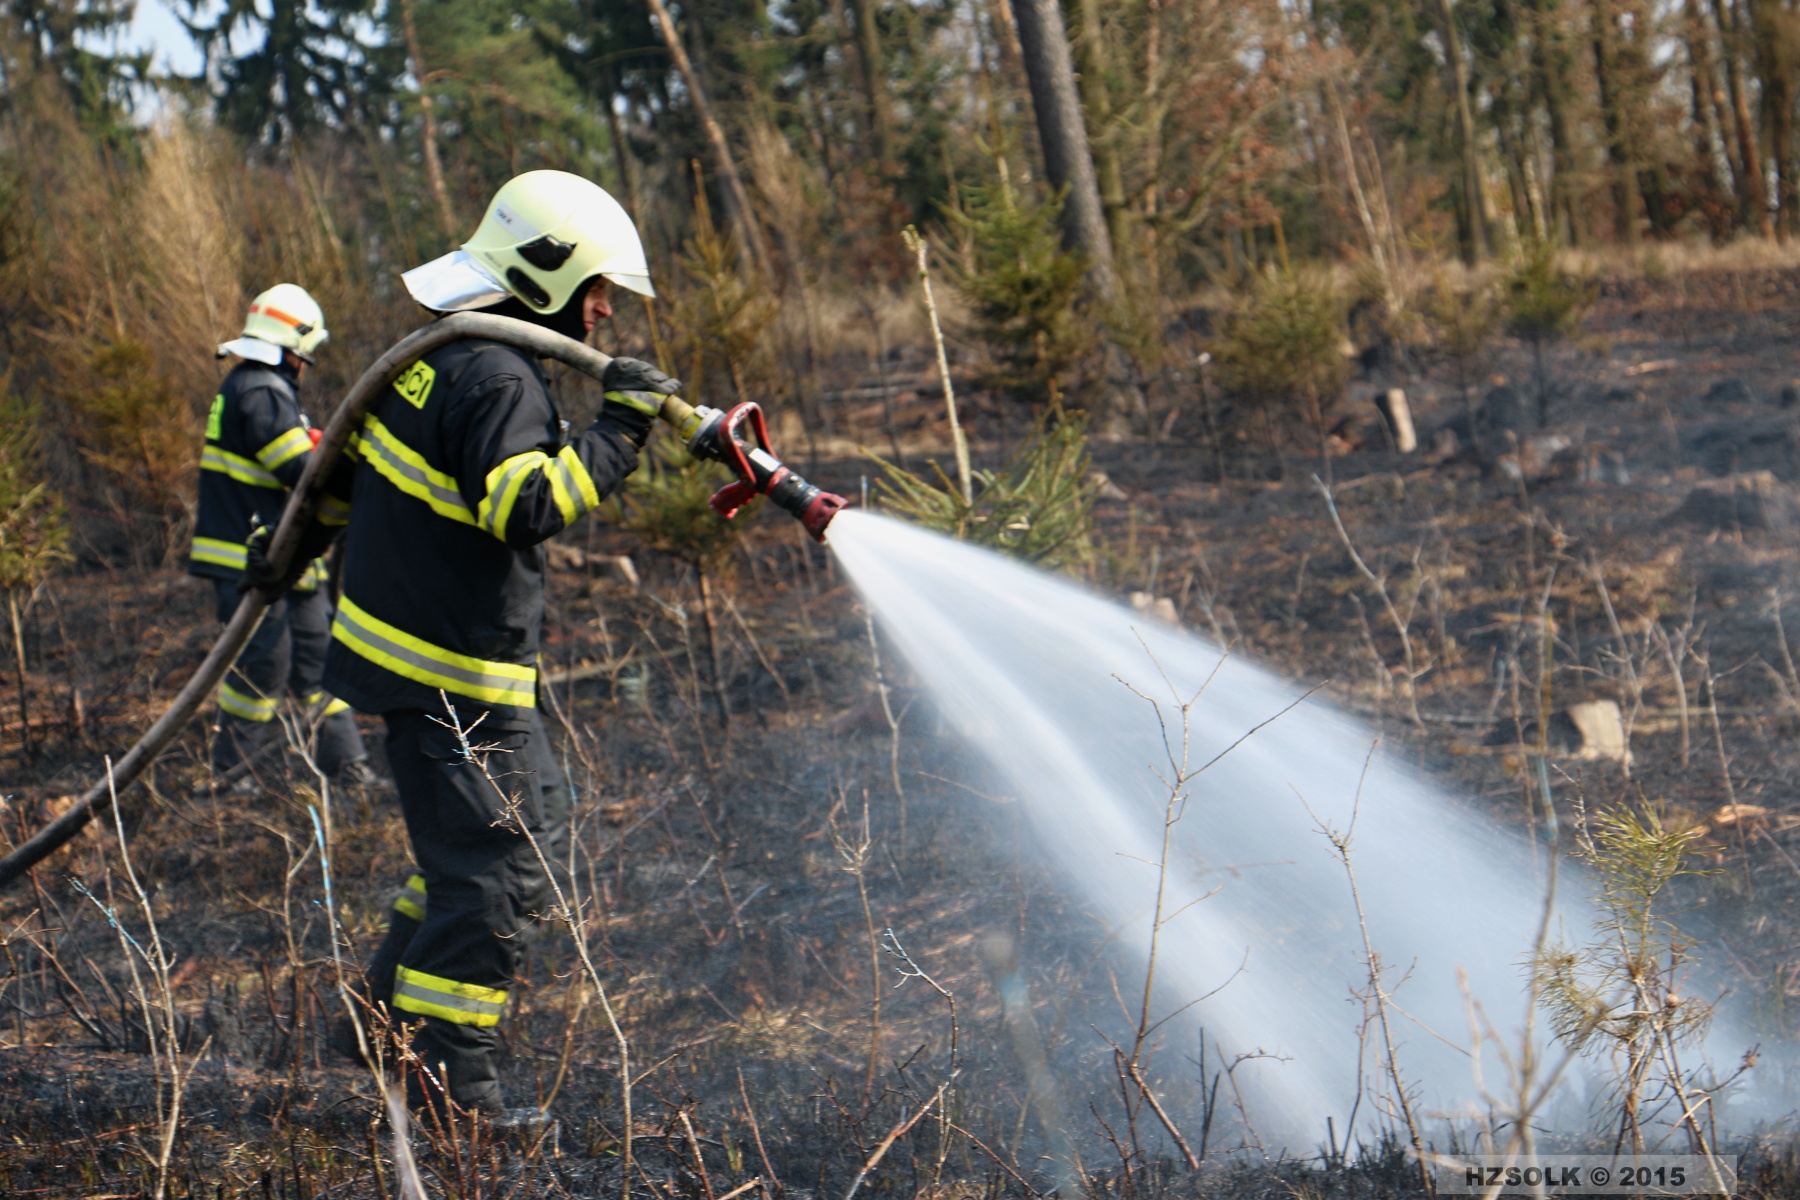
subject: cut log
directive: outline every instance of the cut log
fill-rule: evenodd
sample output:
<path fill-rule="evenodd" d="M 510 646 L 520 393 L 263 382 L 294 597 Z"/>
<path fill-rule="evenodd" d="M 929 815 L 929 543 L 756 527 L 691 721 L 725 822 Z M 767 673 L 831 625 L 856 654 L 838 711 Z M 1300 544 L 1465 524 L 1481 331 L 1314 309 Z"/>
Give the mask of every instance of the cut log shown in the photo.
<path fill-rule="evenodd" d="M 1418 441 L 1405 390 L 1398 388 L 1390 388 L 1375 399 L 1376 406 L 1384 419 L 1397 451 L 1401 453 L 1410 453 L 1417 449 Z"/>

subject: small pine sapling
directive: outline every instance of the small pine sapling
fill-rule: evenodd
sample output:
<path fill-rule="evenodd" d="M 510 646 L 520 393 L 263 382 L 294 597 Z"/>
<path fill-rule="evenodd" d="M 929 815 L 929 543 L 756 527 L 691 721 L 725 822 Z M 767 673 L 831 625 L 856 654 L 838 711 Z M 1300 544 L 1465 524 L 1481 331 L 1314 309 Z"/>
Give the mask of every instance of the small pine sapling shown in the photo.
<path fill-rule="evenodd" d="M 1611 1058 L 1618 1076 L 1620 1108 L 1615 1150 L 1644 1153 L 1644 1106 L 1657 1074 L 1673 1093 L 1685 1097 L 1697 1091 L 1680 1064 L 1680 1050 L 1703 1037 L 1712 1020 L 1713 1006 L 1699 996 L 1683 994 L 1681 987 L 1691 962 L 1690 945 L 1661 909 L 1665 889 L 1676 877 L 1695 873 L 1684 864 L 1696 831 L 1671 823 L 1655 806 L 1619 807 L 1602 811 L 1579 824 L 1578 851 L 1595 872 L 1600 888 L 1593 940 L 1583 946 L 1548 944 L 1533 963 L 1538 990 L 1556 1036 L 1574 1052 Z M 1677 1126 L 1685 1126 L 1699 1153 L 1710 1153 L 1703 1122 L 1686 1103 Z"/>
<path fill-rule="evenodd" d="M 1267 419 L 1271 411 L 1284 407 L 1294 410 L 1315 431 L 1326 479 L 1330 482 L 1327 411 L 1345 383 L 1349 367 L 1343 352 L 1345 334 L 1343 297 L 1325 274 L 1298 268 L 1265 271 L 1226 319 L 1222 335 L 1209 345 L 1222 387 L 1259 408 Z"/>
<path fill-rule="evenodd" d="M 1545 346 L 1571 337 L 1596 298 L 1598 290 L 1590 279 L 1568 275 L 1559 268 L 1554 244 L 1540 239 L 1526 243 L 1503 279 L 1503 307 L 1508 331 L 1528 344 L 1531 348 L 1539 427 L 1548 425 L 1549 391 L 1544 362 Z"/>
<path fill-rule="evenodd" d="M 760 272 L 745 264 L 736 239 L 718 228 L 706 197 L 704 182 L 696 168 L 696 191 L 691 234 L 684 244 L 680 259 L 685 286 L 672 305 L 671 318 L 678 335 L 677 364 L 686 364 L 684 381 L 691 395 L 722 390 L 707 385 L 707 373 L 711 367 L 721 368 L 729 379 L 735 402 L 750 400 L 765 370 L 764 337 L 778 314 L 779 304 L 774 292 Z"/>
<path fill-rule="evenodd" d="M 1063 200 L 1060 195 L 1040 204 L 1016 192 L 1003 169 L 998 182 L 965 187 L 960 207 L 948 213 L 964 247 L 963 263 L 951 281 L 967 305 L 978 337 L 995 353 L 996 367 L 981 383 L 1031 398 L 1044 397 L 1052 413 L 1061 411 L 1066 374 L 1094 348 L 1098 330 L 1077 309 L 1085 284 L 1086 265 L 1080 255 L 1062 246 L 1059 221 Z"/>
<path fill-rule="evenodd" d="M 744 514 L 734 521 L 721 520 L 707 503 L 714 492 L 733 477 L 724 465 L 697 460 L 677 444 L 662 441 L 648 457 L 645 469 L 634 473 L 618 503 L 617 524 L 640 534 L 649 544 L 695 568 L 711 662 L 714 694 L 721 726 L 730 720 L 713 609 L 713 587 L 727 573 L 743 527 Z"/>
<path fill-rule="evenodd" d="M 974 471 L 974 499 L 965 501 L 960 489 L 934 461 L 935 483 L 871 454 L 883 472 L 876 485 L 878 501 L 883 508 L 921 526 L 1000 551 L 1039 565 L 1072 572 L 1084 568 L 1092 560 L 1092 510 L 1102 485 L 1091 473 L 1086 438 L 1086 418 L 1079 413 L 1045 417 L 1034 433 L 1001 469 Z"/>
<path fill-rule="evenodd" d="M 1472 386 L 1480 374 L 1501 320 L 1500 298 L 1492 284 L 1479 283 L 1457 289 L 1441 278 L 1422 306 L 1438 350 L 1451 366 L 1472 438 L 1476 427 Z"/>

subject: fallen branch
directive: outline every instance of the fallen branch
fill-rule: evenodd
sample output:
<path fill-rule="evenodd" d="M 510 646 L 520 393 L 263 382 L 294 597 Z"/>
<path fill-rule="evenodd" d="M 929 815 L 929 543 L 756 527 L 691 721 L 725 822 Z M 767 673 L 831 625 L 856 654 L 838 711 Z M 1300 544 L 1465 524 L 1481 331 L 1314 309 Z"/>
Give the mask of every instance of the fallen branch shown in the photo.
<path fill-rule="evenodd" d="M 877 1146 L 856 1176 L 843 1199 L 852 1200 L 868 1175 L 880 1162 L 896 1140 L 905 1134 L 935 1106 L 949 1086 L 947 1081 L 916 1111 L 891 1130 Z"/>

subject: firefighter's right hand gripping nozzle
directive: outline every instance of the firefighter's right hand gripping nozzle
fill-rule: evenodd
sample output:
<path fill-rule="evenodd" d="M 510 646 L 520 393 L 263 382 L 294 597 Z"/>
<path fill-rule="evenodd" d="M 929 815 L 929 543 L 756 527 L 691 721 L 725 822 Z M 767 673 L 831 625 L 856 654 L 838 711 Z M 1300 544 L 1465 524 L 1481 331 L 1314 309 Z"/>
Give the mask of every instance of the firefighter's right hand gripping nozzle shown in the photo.
<path fill-rule="evenodd" d="M 674 426 L 695 458 L 723 462 L 738 476 L 712 496 L 710 504 L 722 517 L 731 518 L 756 495 L 766 495 L 770 502 L 792 514 L 815 540 L 823 542 L 829 522 L 849 503 L 844 497 L 824 491 L 806 481 L 771 454 L 765 419 L 758 404 L 746 402 L 724 411 L 689 404 L 670 396 L 660 413 L 664 420 Z"/>

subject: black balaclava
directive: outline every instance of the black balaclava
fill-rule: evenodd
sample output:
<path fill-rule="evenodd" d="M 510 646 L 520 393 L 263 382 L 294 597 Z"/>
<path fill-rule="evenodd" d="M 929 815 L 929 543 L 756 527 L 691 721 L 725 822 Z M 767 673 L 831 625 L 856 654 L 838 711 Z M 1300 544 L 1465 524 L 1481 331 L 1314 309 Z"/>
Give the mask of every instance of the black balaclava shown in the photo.
<path fill-rule="evenodd" d="M 578 285 L 562 308 L 556 312 L 545 314 L 538 313 L 516 297 L 510 295 L 504 300 L 475 311 L 523 320 L 546 328 L 580 342 L 586 342 L 587 331 L 583 317 L 583 302 L 593 280 L 587 280 Z"/>

